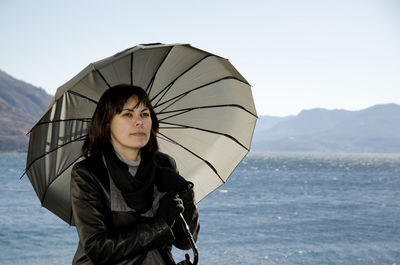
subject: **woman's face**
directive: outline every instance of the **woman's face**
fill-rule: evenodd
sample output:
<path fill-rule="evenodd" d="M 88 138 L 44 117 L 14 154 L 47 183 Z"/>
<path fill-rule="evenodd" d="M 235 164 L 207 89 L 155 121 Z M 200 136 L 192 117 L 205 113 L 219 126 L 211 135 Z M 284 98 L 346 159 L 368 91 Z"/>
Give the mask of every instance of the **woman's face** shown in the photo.
<path fill-rule="evenodd" d="M 111 121 L 110 127 L 111 133 L 111 140 L 114 147 L 118 153 L 128 159 L 134 160 L 138 159 L 139 150 L 147 144 L 150 138 L 152 123 L 149 109 L 142 103 L 136 106 L 138 101 L 136 96 L 132 96 L 125 104 L 121 113 L 115 114 Z"/>

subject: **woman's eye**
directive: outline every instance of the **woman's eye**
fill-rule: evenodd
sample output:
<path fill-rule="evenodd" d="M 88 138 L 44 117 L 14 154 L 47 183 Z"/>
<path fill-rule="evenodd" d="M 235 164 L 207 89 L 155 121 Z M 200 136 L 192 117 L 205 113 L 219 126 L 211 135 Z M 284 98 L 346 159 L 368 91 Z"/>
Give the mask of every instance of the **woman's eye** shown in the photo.
<path fill-rule="evenodd" d="M 132 113 L 128 112 L 127 112 L 122 115 L 125 117 L 132 117 L 133 116 Z"/>
<path fill-rule="evenodd" d="M 150 117 L 150 113 L 146 112 L 144 112 L 143 114 L 142 112 L 142 117 Z"/>

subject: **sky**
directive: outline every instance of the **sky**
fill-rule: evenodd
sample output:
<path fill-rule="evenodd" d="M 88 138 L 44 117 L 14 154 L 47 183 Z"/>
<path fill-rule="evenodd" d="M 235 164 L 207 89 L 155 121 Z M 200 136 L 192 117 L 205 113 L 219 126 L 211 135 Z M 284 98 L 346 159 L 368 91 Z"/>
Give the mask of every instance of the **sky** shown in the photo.
<path fill-rule="evenodd" d="M 90 63 L 110 56 L 122 50 L 143 43 L 186 43 L 228 59 L 252 86 L 253 96 L 258 114 L 277 116 L 297 115 L 301 110 L 316 108 L 358 110 L 377 104 L 400 103 L 400 1 L 396 0 L 218 0 L 192 1 L 188 0 L 154 1 L 117 0 L 111 1 L 97 0 L 69 1 L 40 0 L 0 0 L 0 69 L 13 77 L 42 88 L 53 96 L 57 88 L 69 80 Z"/>

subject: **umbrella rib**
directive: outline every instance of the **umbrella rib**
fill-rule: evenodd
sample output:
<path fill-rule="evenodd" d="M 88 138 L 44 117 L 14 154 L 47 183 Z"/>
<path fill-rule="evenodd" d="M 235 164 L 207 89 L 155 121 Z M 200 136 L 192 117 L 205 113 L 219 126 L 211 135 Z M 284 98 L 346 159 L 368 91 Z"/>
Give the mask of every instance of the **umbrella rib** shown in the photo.
<path fill-rule="evenodd" d="M 24 172 L 20 178 L 21 179 L 35 162 L 49 154 L 68 144 L 75 142 L 85 140 L 83 139 L 87 136 L 85 135 L 78 138 L 60 145 L 55 148 L 51 150 L 46 152 L 33 160 L 26 168 Z"/>
<path fill-rule="evenodd" d="M 108 87 L 109 88 L 111 88 L 111 86 L 107 81 L 105 78 L 98 69 L 93 66 L 94 71 L 98 74 L 99 74 L 99 75 Z"/>
<path fill-rule="evenodd" d="M 225 182 L 221 177 L 215 168 L 210 162 L 203 158 L 198 155 L 186 147 L 179 143 L 175 141 L 163 134 L 159 132 L 158 134 L 162 135 L 165 139 L 163 139 L 169 141 L 172 143 L 179 146 L 185 150 L 198 158 L 209 166 L 215 173 L 221 181 L 222 183 L 226 183 Z"/>
<path fill-rule="evenodd" d="M 130 55 L 130 84 L 133 85 L 133 55 L 134 57 L 133 51 Z"/>
<path fill-rule="evenodd" d="M 152 100 L 158 96 L 163 93 L 163 94 L 160 98 L 160 99 L 153 105 L 158 107 L 159 106 L 158 104 L 169 91 L 173 84 L 174 83 L 171 83 L 161 91 L 154 97 L 153 98 Z"/>
<path fill-rule="evenodd" d="M 158 112 L 157 115 L 162 114 L 169 114 L 170 112 L 172 115 L 158 120 L 161 121 L 163 121 L 170 118 L 185 114 L 186 113 L 195 110 L 202 109 L 221 108 L 226 107 L 230 107 L 239 108 L 245 111 L 256 118 L 259 117 L 253 113 L 245 108 L 241 105 L 237 104 L 221 104 L 219 105 L 211 105 L 201 106 L 190 108 L 186 108 L 168 111 L 162 112 Z M 173 113 L 177 113 L 176 114 L 172 114 Z"/>
<path fill-rule="evenodd" d="M 171 115 L 158 120 L 160 123 L 164 121 L 177 116 L 182 115 L 193 110 L 194 109 L 181 109 L 179 110 L 167 112 L 162 112 L 155 114 L 157 115 L 161 114 L 176 113 Z"/>
<path fill-rule="evenodd" d="M 161 122 L 160 123 L 174 126 L 172 127 L 161 127 L 160 125 L 160 129 L 193 129 L 201 131 L 219 135 L 224 136 L 232 140 L 242 147 L 248 151 L 250 151 L 251 150 L 244 145 L 238 140 L 234 137 L 228 134 L 214 131 L 209 130 L 202 128 L 192 126 L 177 124 L 165 122 Z M 176 126 L 178 127 L 175 127 Z"/>
<path fill-rule="evenodd" d="M 206 84 L 200 86 L 187 91 L 168 100 L 163 102 L 162 103 L 157 105 L 157 107 L 161 106 L 170 102 L 173 101 L 172 103 L 162 109 L 161 112 L 168 108 L 186 96 L 194 91 L 195 91 L 208 86 L 219 82 L 225 80 L 231 79 L 236 80 L 243 83 L 248 84 L 233 76 L 227 76 L 210 82 Z"/>
<path fill-rule="evenodd" d="M 43 122 L 39 122 L 25 135 L 28 135 L 32 133 L 32 130 L 38 126 L 47 124 L 61 122 L 76 121 L 87 122 L 91 122 L 91 118 L 83 118 L 81 119 L 71 119 L 59 120 L 55 120 Z"/>
<path fill-rule="evenodd" d="M 70 91 L 70 90 L 66 92 L 80 97 L 88 100 L 96 104 L 99 102 L 97 101 L 92 99 L 86 96 L 74 91 Z"/>
<path fill-rule="evenodd" d="M 155 71 L 147 88 L 146 89 L 147 94 L 150 95 L 154 82 L 155 78 L 158 73 L 159 70 L 171 52 L 171 51 L 173 48 L 173 46 L 171 46 L 163 59 L 158 66 L 156 71 Z M 149 101 L 152 102 L 152 99 Z"/>
<path fill-rule="evenodd" d="M 54 120 L 43 122 L 38 122 L 35 127 L 39 125 L 43 125 L 53 123 L 63 122 L 76 121 L 87 122 L 91 122 L 92 118 L 78 118 L 74 119 L 66 119 Z"/>
<path fill-rule="evenodd" d="M 47 185 L 47 188 L 44 193 L 42 197 L 43 198 L 40 198 L 41 203 L 43 204 L 43 202 L 46 196 L 48 189 L 49 185 L 50 187 L 52 183 L 62 174 L 75 163 L 83 156 L 78 156 L 78 158 L 76 159 L 70 164 L 66 167 L 65 168 L 64 170 L 54 177 L 52 181 Z"/>
<path fill-rule="evenodd" d="M 162 93 L 164 93 L 157 102 L 154 106 L 158 106 L 158 104 L 168 92 L 172 86 L 176 81 L 177 80 L 197 65 L 202 61 L 207 58 L 213 56 L 217 57 L 217 56 L 210 54 L 208 54 L 193 64 L 180 74 L 173 80 L 167 85 L 166 85 L 164 89 L 163 89 L 150 100 L 152 101 L 156 98 Z"/>

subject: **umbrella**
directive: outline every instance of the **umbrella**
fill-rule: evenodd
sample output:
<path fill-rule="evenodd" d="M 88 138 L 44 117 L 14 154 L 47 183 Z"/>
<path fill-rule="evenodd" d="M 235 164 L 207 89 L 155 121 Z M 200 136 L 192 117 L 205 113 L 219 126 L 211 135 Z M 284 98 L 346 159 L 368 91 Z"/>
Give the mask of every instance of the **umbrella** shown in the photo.
<path fill-rule="evenodd" d="M 120 84 L 132 84 L 144 88 L 147 92 L 160 122 L 158 140 L 161 151 L 171 155 L 176 161 L 180 174 L 195 184 L 196 203 L 226 182 L 229 176 L 244 157 L 249 152 L 253 133 L 257 118 L 250 85 L 228 60 L 186 44 L 165 45 L 157 43 L 132 47 L 105 59 L 90 64 L 69 81 L 57 89 L 55 96 L 44 114 L 31 130 L 27 158 L 26 172 L 42 205 L 68 223 L 73 225 L 69 186 L 72 166 L 78 161 L 82 159 L 80 150 L 98 100 L 103 93 L 112 86 Z"/>

